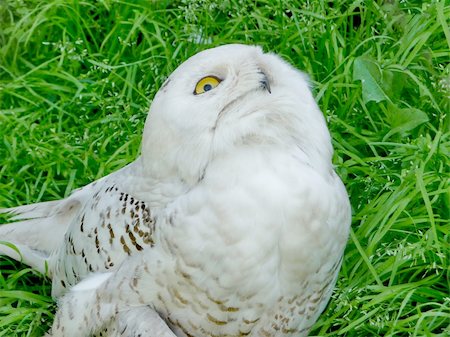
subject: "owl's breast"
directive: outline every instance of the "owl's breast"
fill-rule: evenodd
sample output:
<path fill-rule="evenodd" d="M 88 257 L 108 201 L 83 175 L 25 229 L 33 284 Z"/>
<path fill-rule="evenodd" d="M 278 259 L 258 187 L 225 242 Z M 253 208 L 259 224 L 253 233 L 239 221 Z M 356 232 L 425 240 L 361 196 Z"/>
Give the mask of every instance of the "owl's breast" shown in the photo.
<path fill-rule="evenodd" d="M 285 329 L 306 329 L 309 322 L 317 317 L 329 297 L 340 262 L 348 233 L 349 211 L 347 195 L 340 181 L 333 172 L 329 177 L 324 177 L 291 155 L 277 152 L 269 154 L 244 151 L 230 158 L 221 158 L 210 164 L 202 181 L 193 189 L 169 207 L 162 235 L 168 254 L 174 257 L 176 267 L 170 284 L 160 297 L 162 308 L 172 325 L 189 335 L 208 336 L 215 334 L 245 335 L 255 329 L 265 329 L 267 324 L 274 321 L 284 311 L 293 318 L 285 322 Z M 293 314 L 293 307 L 305 313 L 310 306 L 309 315 Z M 279 306 L 283 308 L 280 313 L 272 312 Z M 311 299 L 315 305 L 307 306 Z"/>

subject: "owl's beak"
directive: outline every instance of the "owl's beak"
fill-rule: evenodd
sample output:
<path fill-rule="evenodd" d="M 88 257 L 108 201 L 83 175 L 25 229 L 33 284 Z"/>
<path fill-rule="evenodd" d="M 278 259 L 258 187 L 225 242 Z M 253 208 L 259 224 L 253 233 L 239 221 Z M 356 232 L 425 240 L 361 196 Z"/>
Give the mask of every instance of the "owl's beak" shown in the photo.
<path fill-rule="evenodd" d="M 266 74 L 265 73 L 261 71 L 261 73 L 263 76 L 263 77 L 260 82 L 261 86 L 271 94 L 271 90 L 269 81 Z"/>

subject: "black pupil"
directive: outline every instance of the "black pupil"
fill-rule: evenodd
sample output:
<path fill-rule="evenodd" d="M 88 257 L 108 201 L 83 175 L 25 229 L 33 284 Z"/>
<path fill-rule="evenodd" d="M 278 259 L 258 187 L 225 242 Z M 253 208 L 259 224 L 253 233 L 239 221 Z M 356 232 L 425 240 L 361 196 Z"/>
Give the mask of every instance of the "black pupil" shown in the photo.
<path fill-rule="evenodd" d="M 212 85 L 208 84 L 205 84 L 203 88 L 203 89 L 205 92 L 208 91 L 212 89 Z"/>

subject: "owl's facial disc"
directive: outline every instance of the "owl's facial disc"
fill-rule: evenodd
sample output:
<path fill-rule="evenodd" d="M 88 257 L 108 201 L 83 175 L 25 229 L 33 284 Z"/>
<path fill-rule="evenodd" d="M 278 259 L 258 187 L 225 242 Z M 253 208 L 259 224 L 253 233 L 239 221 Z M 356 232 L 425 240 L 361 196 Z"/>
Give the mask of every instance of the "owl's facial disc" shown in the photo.
<path fill-rule="evenodd" d="M 186 181 L 196 182 L 213 157 L 231 153 L 240 146 L 247 146 L 251 144 L 300 148 L 318 168 L 326 167 L 323 158 L 329 159 L 331 152 L 329 144 L 329 134 L 322 114 L 318 108 L 309 88 L 307 79 L 302 73 L 274 54 L 264 53 L 260 47 L 240 45 L 226 45 L 203 51 L 191 57 L 175 70 L 154 98 L 144 132 L 142 151 L 142 155 L 149 170 L 160 170 L 157 172 L 175 172 Z"/>

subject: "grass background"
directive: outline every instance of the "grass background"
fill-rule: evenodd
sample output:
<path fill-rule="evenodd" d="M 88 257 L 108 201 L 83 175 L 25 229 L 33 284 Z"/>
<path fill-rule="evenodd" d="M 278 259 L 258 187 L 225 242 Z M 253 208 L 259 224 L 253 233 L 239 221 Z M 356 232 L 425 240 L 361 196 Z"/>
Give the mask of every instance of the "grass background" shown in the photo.
<path fill-rule="evenodd" d="M 0 0 L 0 206 L 5 207 L 65 197 L 72 190 L 124 166 L 138 155 L 142 128 L 152 98 L 167 76 L 186 58 L 203 49 L 218 45 L 237 42 L 262 45 L 264 50 L 276 52 L 311 76 L 316 98 L 328 121 L 336 149 L 334 161 L 351 197 L 354 218 L 344 263 L 332 301 L 311 334 L 322 336 L 450 336 L 449 255 L 449 162 L 450 56 L 449 3 L 444 1 L 273 1 L 269 0 L 121 1 Z M 0 336 L 41 336 L 51 323 L 55 307 L 49 296 L 51 284 L 33 271 L 4 257 L 0 257 Z"/>

